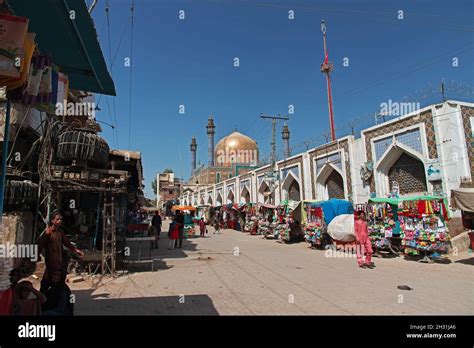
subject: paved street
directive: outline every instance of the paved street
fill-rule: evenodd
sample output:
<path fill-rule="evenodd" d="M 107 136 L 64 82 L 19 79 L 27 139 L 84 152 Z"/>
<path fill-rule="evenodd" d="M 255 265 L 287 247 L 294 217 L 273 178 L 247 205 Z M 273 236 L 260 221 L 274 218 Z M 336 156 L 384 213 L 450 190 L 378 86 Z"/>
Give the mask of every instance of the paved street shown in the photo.
<path fill-rule="evenodd" d="M 90 280 L 70 285 L 76 297 L 76 314 L 159 315 L 261 315 L 284 314 L 295 315 L 340 314 L 344 315 L 361 314 L 474 314 L 474 259 L 472 254 L 463 253 L 451 258 L 451 264 L 424 264 L 399 258 L 385 259 L 375 258 L 376 269 L 358 269 L 355 258 L 344 257 L 344 253 L 337 253 L 340 257 L 326 257 L 325 251 L 309 249 L 306 243 L 287 245 L 226 229 L 221 235 L 214 235 L 211 227 L 207 238 L 195 238 L 184 242 L 183 249 L 167 250 L 167 233 L 162 233 L 159 249 L 154 252 L 159 261 L 155 262 L 155 272 L 151 272 L 149 265 L 145 265 L 115 279 L 104 277 L 98 286 L 91 287 Z M 398 285 L 407 285 L 414 289 L 409 291 L 396 289 Z"/>

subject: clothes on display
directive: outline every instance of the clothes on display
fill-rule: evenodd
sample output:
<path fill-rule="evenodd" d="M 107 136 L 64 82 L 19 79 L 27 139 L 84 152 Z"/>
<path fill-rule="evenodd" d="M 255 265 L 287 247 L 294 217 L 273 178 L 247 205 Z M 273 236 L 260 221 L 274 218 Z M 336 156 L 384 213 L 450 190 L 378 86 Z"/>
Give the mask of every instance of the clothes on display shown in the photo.
<path fill-rule="evenodd" d="M 392 245 L 392 237 L 396 236 L 398 237 L 400 233 L 400 224 L 395 222 L 398 221 L 397 212 L 398 207 L 399 206 L 385 202 L 373 203 L 370 202 L 362 208 L 358 206 L 356 210 L 361 211 L 365 211 L 367 220 L 369 237 L 373 247 L 379 249 L 390 249 Z"/>
<path fill-rule="evenodd" d="M 321 245 L 323 235 L 322 230 L 324 222 L 323 212 L 322 207 L 318 207 L 314 206 L 310 203 L 305 205 L 307 220 L 303 223 L 303 228 L 305 235 L 305 241 L 311 243 L 312 246 L 316 246 Z"/>
<path fill-rule="evenodd" d="M 450 245 L 448 229 L 445 222 L 450 218 L 448 210 L 446 208 L 446 199 L 442 197 L 432 196 L 414 196 L 416 197 L 398 198 L 371 198 L 365 209 L 368 219 L 369 236 L 374 246 L 378 248 L 391 248 L 395 238 L 401 238 L 400 245 L 405 255 L 416 255 L 432 253 L 442 254 L 447 253 Z"/>
<path fill-rule="evenodd" d="M 445 222 L 449 217 L 443 199 L 437 200 L 424 200 L 403 202 L 400 206 L 399 216 L 401 228 L 402 245 L 404 249 L 404 253 L 408 255 L 416 255 L 432 253 L 444 254 L 447 253 L 450 245 L 448 229 Z"/>

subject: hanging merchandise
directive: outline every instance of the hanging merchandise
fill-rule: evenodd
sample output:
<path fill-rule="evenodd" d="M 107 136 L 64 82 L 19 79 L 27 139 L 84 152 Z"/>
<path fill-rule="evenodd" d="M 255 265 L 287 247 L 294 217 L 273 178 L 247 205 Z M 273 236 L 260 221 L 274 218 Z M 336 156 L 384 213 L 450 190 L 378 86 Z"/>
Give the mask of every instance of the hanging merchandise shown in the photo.
<path fill-rule="evenodd" d="M 255 223 L 257 219 L 255 215 L 256 211 L 255 206 L 248 202 L 243 210 L 245 214 L 245 221 L 243 231 L 249 233 L 251 233 L 254 227 Z"/>
<path fill-rule="evenodd" d="M 426 258 L 428 254 L 434 255 L 447 253 L 450 244 L 448 229 L 445 222 L 450 218 L 446 206 L 446 201 L 443 197 L 429 196 L 417 196 L 406 198 L 371 198 L 366 208 L 369 233 L 373 246 L 380 249 L 387 248 L 393 251 L 394 241 L 400 241 L 400 247 L 406 255 L 424 255 Z"/>
<path fill-rule="evenodd" d="M 21 73 L 22 63 L 25 58 L 25 44 L 28 27 L 28 19 L 25 17 L 20 17 L 4 14 L 0 14 L 0 76 L 7 77 L 19 78 Z"/>
<path fill-rule="evenodd" d="M 398 204 L 391 204 L 387 202 L 374 202 L 370 199 L 369 202 L 366 206 L 359 210 L 365 211 L 366 214 L 369 237 L 372 243 L 373 248 L 378 252 L 380 250 L 390 250 L 392 253 L 392 240 L 399 237 L 399 226 L 397 212 L 398 208 Z M 398 245 L 401 243 L 394 243 Z"/>
<path fill-rule="evenodd" d="M 276 206 L 265 204 L 260 205 L 258 220 L 259 218 L 257 234 L 262 235 L 266 237 L 274 238 L 274 230 L 277 225 L 277 221 L 275 213 Z"/>
<path fill-rule="evenodd" d="M 13 101 L 19 101 L 26 105 L 35 106 L 39 104 L 51 101 L 52 85 L 52 66 L 51 59 L 48 55 L 34 54 L 31 60 L 31 64 L 26 83 L 23 87 L 11 91 L 10 98 Z"/>
<path fill-rule="evenodd" d="M 279 240 L 283 242 L 290 242 L 290 232 L 291 228 L 289 227 L 294 223 L 293 213 L 295 206 L 295 201 L 284 201 L 277 209 L 277 220 L 276 225 L 274 229 L 274 238 Z"/>
<path fill-rule="evenodd" d="M 309 203 L 307 203 L 305 208 L 306 212 L 307 219 L 303 225 L 303 229 L 305 234 L 305 240 L 315 247 L 322 245 L 323 230 L 324 220 L 322 207 Z"/>
<path fill-rule="evenodd" d="M 425 257 L 429 254 L 436 257 L 436 254 L 447 254 L 450 244 L 449 239 L 449 232 L 445 220 L 450 217 L 445 213 L 446 209 L 444 199 L 437 198 L 433 200 L 423 199 L 403 205 L 403 210 L 399 215 L 401 226 L 401 237 L 405 255 L 425 255 Z"/>
<path fill-rule="evenodd" d="M 35 48 L 35 33 L 28 33 L 25 39 L 24 53 L 24 57 L 21 61 L 20 74 L 17 78 L 12 77 L 8 77 L 0 78 L 0 85 L 7 87 L 7 92 L 23 86 L 26 83 L 29 72 L 30 71 L 31 61 Z"/>

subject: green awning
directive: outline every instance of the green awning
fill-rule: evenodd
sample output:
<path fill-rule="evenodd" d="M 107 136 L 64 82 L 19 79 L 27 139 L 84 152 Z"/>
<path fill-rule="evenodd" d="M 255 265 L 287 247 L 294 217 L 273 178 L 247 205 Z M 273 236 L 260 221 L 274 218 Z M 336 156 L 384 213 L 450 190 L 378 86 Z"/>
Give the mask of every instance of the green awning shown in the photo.
<path fill-rule="evenodd" d="M 38 45 L 41 52 L 50 55 L 54 64 L 58 65 L 62 71 L 68 75 L 70 88 L 109 95 L 116 95 L 114 84 L 108 70 L 97 38 L 97 34 L 93 21 L 83 0 L 7 0 L 15 15 L 29 17 L 29 32 L 35 32 Z M 72 10 L 75 18 L 71 19 Z"/>
<path fill-rule="evenodd" d="M 392 205 L 398 205 L 399 202 L 408 201 L 412 201 L 425 200 L 429 201 L 436 200 L 434 201 L 444 200 L 447 198 L 445 197 L 440 196 L 424 195 L 419 195 L 421 196 L 416 196 L 397 198 L 389 198 L 379 197 L 369 198 L 369 202 L 378 203 L 388 203 Z"/>

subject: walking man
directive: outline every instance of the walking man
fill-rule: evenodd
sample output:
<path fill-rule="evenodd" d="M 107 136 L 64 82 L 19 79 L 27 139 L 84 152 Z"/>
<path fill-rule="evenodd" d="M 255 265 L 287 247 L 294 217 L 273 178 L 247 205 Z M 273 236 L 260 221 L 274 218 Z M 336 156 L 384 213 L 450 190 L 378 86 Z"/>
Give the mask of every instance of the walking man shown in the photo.
<path fill-rule="evenodd" d="M 354 226 L 357 245 L 356 247 L 357 259 L 359 267 L 364 268 L 375 268 L 371 262 L 372 248 L 370 239 L 368 235 L 367 223 L 366 221 L 365 212 L 359 211 L 358 217 L 355 221 Z M 365 255 L 365 262 L 364 259 L 364 253 Z"/>

